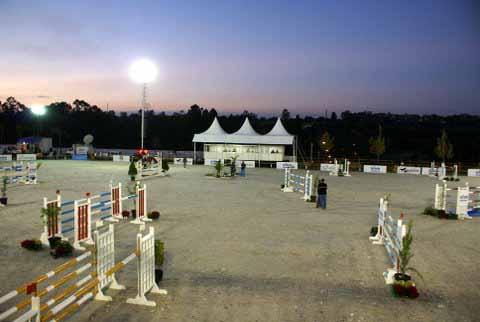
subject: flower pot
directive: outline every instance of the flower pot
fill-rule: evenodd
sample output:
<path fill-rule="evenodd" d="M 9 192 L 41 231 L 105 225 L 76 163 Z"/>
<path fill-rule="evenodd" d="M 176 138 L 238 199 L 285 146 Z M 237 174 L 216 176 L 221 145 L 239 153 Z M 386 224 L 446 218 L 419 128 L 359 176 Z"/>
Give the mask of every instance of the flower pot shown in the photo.
<path fill-rule="evenodd" d="M 0 204 L 5 205 L 7 205 L 8 198 L 6 197 L 1 197 L 0 200 Z"/>
<path fill-rule="evenodd" d="M 155 282 L 158 283 L 162 281 L 163 279 L 163 270 L 160 268 L 155 268 Z"/>
<path fill-rule="evenodd" d="M 393 275 L 395 276 L 394 277 L 396 281 L 410 281 L 411 279 L 411 277 L 409 275 L 401 273 L 397 273 Z"/>
<path fill-rule="evenodd" d="M 281 184 L 281 189 L 284 189 L 285 188 L 285 184 Z"/>
<path fill-rule="evenodd" d="M 153 211 L 150 213 L 148 213 L 147 217 L 150 219 L 154 220 L 158 220 L 160 216 L 160 213 L 157 211 Z"/>
<path fill-rule="evenodd" d="M 121 214 L 122 214 L 122 218 L 124 219 L 128 219 L 130 216 L 130 212 L 127 210 L 123 210 Z"/>
<path fill-rule="evenodd" d="M 315 203 L 317 200 L 317 196 L 316 195 L 312 195 L 310 198 L 310 202 Z"/>
<path fill-rule="evenodd" d="M 131 210 L 130 214 L 131 212 L 131 216 L 134 220 L 136 217 L 136 210 L 135 209 Z"/>
<path fill-rule="evenodd" d="M 371 228 L 370 235 L 370 236 L 374 237 L 375 236 L 378 234 L 378 226 L 374 226 Z"/>
<path fill-rule="evenodd" d="M 71 256 L 73 253 L 73 248 L 71 244 L 67 241 L 60 241 L 55 249 L 51 251 L 51 255 L 56 259 L 56 258 L 65 257 Z"/>
<path fill-rule="evenodd" d="M 42 243 L 38 240 L 23 240 L 21 243 L 21 247 L 26 249 L 29 250 L 37 251 L 42 249 Z"/>
<path fill-rule="evenodd" d="M 48 238 L 49 245 L 51 249 L 55 249 L 57 247 L 61 240 L 61 237 L 55 236 Z"/>

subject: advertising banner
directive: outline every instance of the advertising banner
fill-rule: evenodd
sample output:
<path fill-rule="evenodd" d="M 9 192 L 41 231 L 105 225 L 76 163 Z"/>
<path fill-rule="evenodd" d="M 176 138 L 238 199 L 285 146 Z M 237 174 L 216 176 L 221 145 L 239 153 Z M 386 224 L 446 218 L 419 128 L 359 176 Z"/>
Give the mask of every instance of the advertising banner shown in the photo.
<path fill-rule="evenodd" d="M 364 165 L 363 168 L 363 172 L 368 173 L 373 173 L 382 174 L 387 173 L 387 166 L 377 165 Z"/>
<path fill-rule="evenodd" d="M 293 169 L 298 169 L 298 163 L 296 162 L 276 162 L 276 168 L 279 169 L 286 169 L 288 168 Z"/>
<path fill-rule="evenodd" d="M 480 177 L 480 169 L 468 169 L 468 176 L 471 177 Z"/>
<path fill-rule="evenodd" d="M 17 154 L 16 156 L 16 160 L 19 161 L 32 161 L 36 160 L 36 154 Z"/>
<path fill-rule="evenodd" d="M 399 166 L 398 166 L 397 169 L 397 173 L 402 174 L 406 174 L 421 175 L 422 171 L 422 168 L 420 167 Z"/>

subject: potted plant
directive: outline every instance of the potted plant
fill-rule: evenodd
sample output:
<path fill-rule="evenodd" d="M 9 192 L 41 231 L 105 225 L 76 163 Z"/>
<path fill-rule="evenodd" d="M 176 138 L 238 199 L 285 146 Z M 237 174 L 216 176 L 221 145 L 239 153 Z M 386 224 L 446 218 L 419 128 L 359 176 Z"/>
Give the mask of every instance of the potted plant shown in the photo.
<path fill-rule="evenodd" d="M 71 256 L 73 253 L 73 246 L 67 241 L 60 241 L 57 245 L 54 250 L 51 251 L 51 255 L 56 259 L 56 258 L 65 257 Z"/>
<path fill-rule="evenodd" d="M 153 212 L 149 212 L 147 215 L 148 218 L 151 219 L 155 220 L 159 219 L 160 215 L 161 214 L 157 211 L 151 211 Z"/>
<path fill-rule="evenodd" d="M 58 220 L 60 209 L 56 204 L 44 208 L 43 206 L 41 209 L 41 218 L 45 225 L 50 226 L 50 224 L 54 221 Z M 61 237 L 57 236 L 56 237 L 54 232 L 52 236 L 48 238 L 50 248 L 55 249 L 57 245 L 61 240 Z"/>
<path fill-rule="evenodd" d="M 21 247 L 26 249 L 29 250 L 37 251 L 42 249 L 43 246 L 41 241 L 37 239 L 32 239 L 30 240 L 23 240 L 21 243 Z"/>
<path fill-rule="evenodd" d="M 421 279 L 423 279 L 422 275 L 414 267 L 410 266 L 410 262 L 414 255 L 412 251 L 413 233 L 412 235 L 413 222 L 411 219 L 407 224 L 407 231 L 405 236 L 402 241 L 402 248 L 399 253 L 399 272 L 394 275 L 394 282 L 392 286 L 394 294 L 400 297 L 404 297 L 415 298 L 419 296 L 418 290 L 415 285 L 411 280 L 411 276 L 406 273 L 409 272 L 413 272 L 417 274 Z"/>
<path fill-rule="evenodd" d="M 130 216 L 130 212 L 127 210 L 123 210 L 121 214 L 123 219 L 128 219 Z"/>
<path fill-rule="evenodd" d="M 155 240 L 155 280 L 158 284 L 163 278 L 163 271 L 162 266 L 164 262 L 164 243 L 160 240 Z"/>
<path fill-rule="evenodd" d="M 136 161 L 131 161 L 129 167 L 128 174 L 130 177 L 131 181 L 135 181 L 137 176 L 138 172 L 136 165 Z"/>
<path fill-rule="evenodd" d="M 166 159 L 162 159 L 161 163 L 163 175 L 164 174 L 165 176 L 168 171 L 169 169 L 168 161 Z"/>
<path fill-rule="evenodd" d="M 7 205 L 8 198 L 7 195 L 7 188 L 8 178 L 7 176 L 3 176 L 2 181 L 1 196 L 0 200 L 0 204 L 5 205 Z"/>
<path fill-rule="evenodd" d="M 221 176 L 221 172 L 223 167 L 221 161 L 222 160 L 218 160 L 215 165 L 216 175 L 217 178 L 220 178 Z"/>

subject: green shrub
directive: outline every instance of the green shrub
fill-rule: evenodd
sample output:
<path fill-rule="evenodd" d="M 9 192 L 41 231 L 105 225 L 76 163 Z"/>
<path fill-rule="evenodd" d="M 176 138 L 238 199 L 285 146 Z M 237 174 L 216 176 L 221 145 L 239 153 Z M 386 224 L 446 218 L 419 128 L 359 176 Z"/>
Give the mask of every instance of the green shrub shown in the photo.
<path fill-rule="evenodd" d="M 156 266 L 160 266 L 163 265 L 164 261 L 164 243 L 160 240 L 155 240 L 155 264 Z"/>
<path fill-rule="evenodd" d="M 168 160 L 166 159 L 162 159 L 161 164 L 162 162 L 162 168 L 163 172 L 167 172 L 169 169 Z"/>
<path fill-rule="evenodd" d="M 432 207 L 426 207 L 423 213 L 425 215 L 436 216 L 437 214 L 437 210 Z"/>

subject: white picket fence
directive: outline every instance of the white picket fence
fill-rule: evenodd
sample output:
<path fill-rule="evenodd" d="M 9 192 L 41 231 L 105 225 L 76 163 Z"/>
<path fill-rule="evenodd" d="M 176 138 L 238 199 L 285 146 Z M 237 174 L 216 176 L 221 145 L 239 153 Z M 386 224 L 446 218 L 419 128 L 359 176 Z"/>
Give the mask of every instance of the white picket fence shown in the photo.
<path fill-rule="evenodd" d="M 307 169 L 305 176 L 303 176 L 293 173 L 290 168 L 286 168 L 284 178 L 284 188 L 281 190 L 284 192 L 298 192 L 302 193 L 302 199 L 306 201 L 310 201 L 313 194 L 313 176 Z"/>

